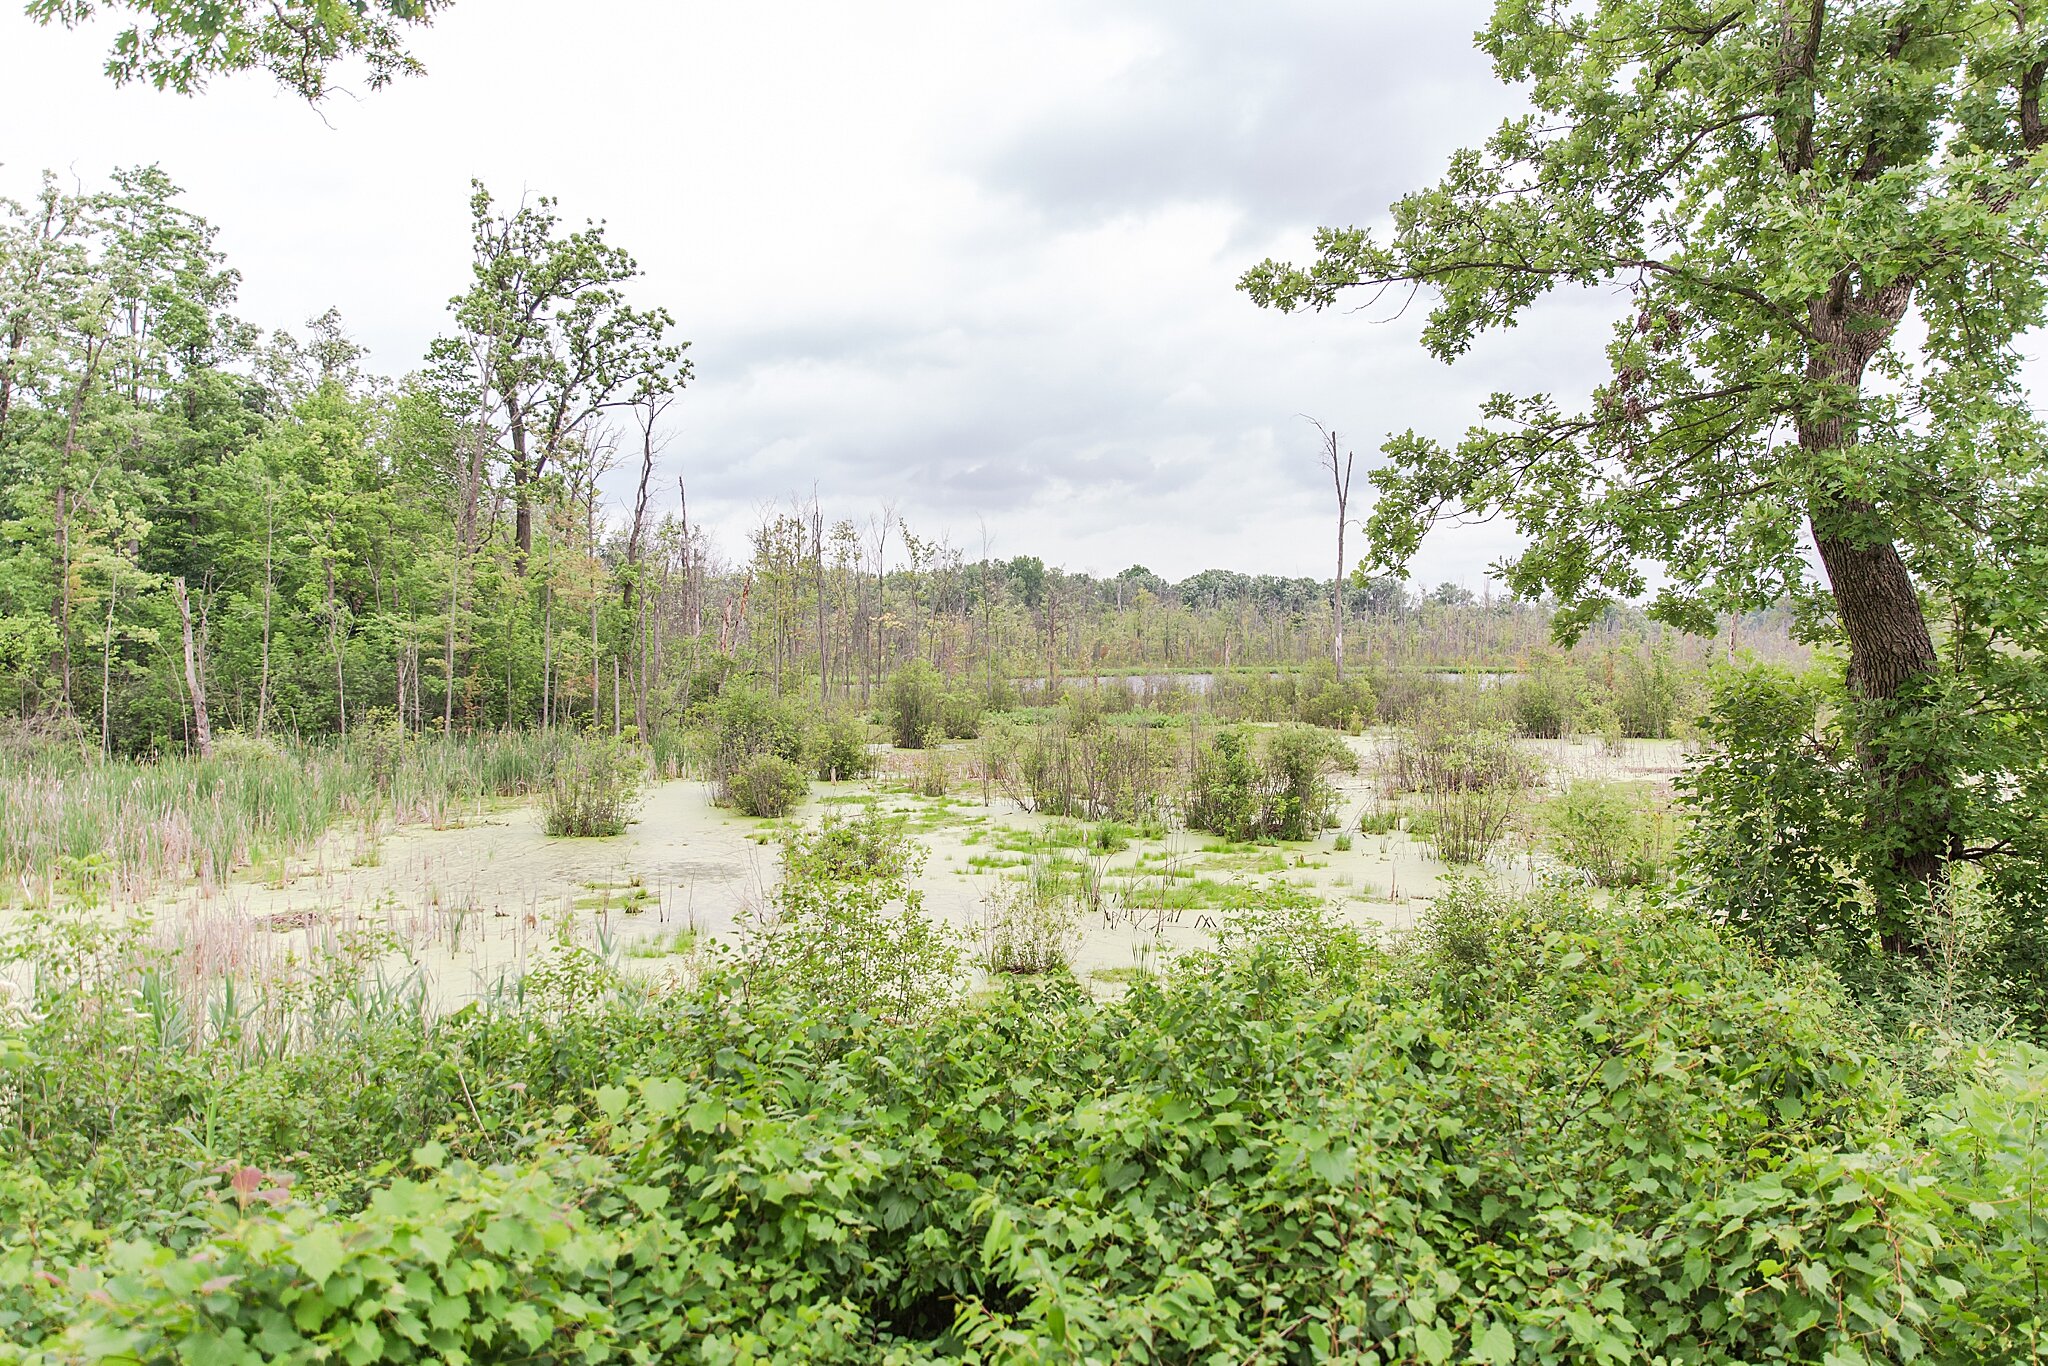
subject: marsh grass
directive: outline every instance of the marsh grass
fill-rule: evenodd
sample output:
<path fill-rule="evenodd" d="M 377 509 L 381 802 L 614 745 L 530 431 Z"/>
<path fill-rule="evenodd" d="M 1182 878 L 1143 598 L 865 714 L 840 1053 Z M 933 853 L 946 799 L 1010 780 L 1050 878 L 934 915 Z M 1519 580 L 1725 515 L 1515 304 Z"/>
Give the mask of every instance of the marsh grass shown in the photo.
<path fill-rule="evenodd" d="M 1040 861 L 1032 863 L 1022 878 L 1005 878 L 995 883 L 984 896 L 981 918 L 975 927 L 978 963 L 990 974 L 1038 975 L 1070 971 L 1073 957 L 1080 945 L 1085 896 L 1073 877 Z"/>
<path fill-rule="evenodd" d="M 0 900 L 38 904 L 134 904 L 190 877 L 211 892 L 237 870 L 306 855 L 332 829 L 353 821 L 368 831 L 400 824 L 456 825 L 478 813 L 490 798 L 529 796 L 548 780 L 568 740 L 558 733 L 505 732 L 448 738 L 360 737 L 344 743 L 289 748 L 224 738 L 214 759 L 83 762 L 31 757 L 0 766 Z"/>

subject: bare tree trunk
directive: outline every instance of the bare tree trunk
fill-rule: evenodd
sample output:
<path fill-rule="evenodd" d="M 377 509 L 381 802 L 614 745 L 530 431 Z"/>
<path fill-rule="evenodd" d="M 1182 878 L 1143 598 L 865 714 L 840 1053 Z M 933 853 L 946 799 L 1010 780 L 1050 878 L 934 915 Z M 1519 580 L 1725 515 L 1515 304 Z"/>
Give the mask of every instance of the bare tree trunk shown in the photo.
<path fill-rule="evenodd" d="M 77 435 L 82 416 L 83 405 L 106 345 L 103 340 L 97 344 L 88 339 L 86 346 L 86 365 L 69 403 L 59 479 L 54 498 L 54 529 L 59 553 L 59 621 L 62 700 L 67 717 L 73 714 L 72 606 L 70 523 L 72 511 L 70 486 L 71 466 L 77 451 Z"/>
<path fill-rule="evenodd" d="M 814 489 L 811 512 L 814 566 L 816 586 L 820 683 L 819 697 L 821 709 L 829 704 L 829 660 L 826 603 L 826 588 L 822 548 L 822 512 Z"/>
<path fill-rule="evenodd" d="M 601 706 L 599 624 L 599 596 L 596 578 L 598 571 L 595 543 L 595 514 L 596 480 L 593 474 L 587 498 L 586 517 L 586 554 L 591 566 L 590 603 L 590 633 L 592 700 L 591 726 L 593 733 L 602 729 Z"/>
<path fill-rule="evenodd" d="M 274 517 L 274 492 L 266 489 L 266 539 L 265 543 L 262 639 L 258 706 L 255 734 L 258 739 L 263 738 L 267 723 L 267 709 L 270 691 L 270 661 L 272 633 Z"/>
<path fill-rule="evenodd" d="M 110 708 L 110 676 L 111 652 L 118 587 L 118 559 L 116 559 L 110 577 L 108 605 L 103 634 L 103 655 L 102 692 L 100 714 L 100 733 L 102 757 L 109 758 L 111 753 L 109 720 Z"/>
<path fill-rule="evenodd" d="M 203 677 L 203 664 L 196 651 L 192 618 L 185 579 L 180 575 L 172 580 L 181 617 L 183 652 L 186 682 L 193 713 L 196 743 L 202 759 L 210 759 L 213 755 L 213 744 L 207 708 Z"/>
<path fill-rule="evenodd" d="M 1323 467 L 1331 473 L 1337 503 L 1336 574 L 1333 584 L 1333 625 L 1332 654 L 1337 682 L 1343 683 L 1345 662 L 1344 622 L 1345 538 L 1347 526 L 1348 502 L 1355 453 L 1341 453 L 1337 432 L 1316 423 L 1324 438 Z"/>

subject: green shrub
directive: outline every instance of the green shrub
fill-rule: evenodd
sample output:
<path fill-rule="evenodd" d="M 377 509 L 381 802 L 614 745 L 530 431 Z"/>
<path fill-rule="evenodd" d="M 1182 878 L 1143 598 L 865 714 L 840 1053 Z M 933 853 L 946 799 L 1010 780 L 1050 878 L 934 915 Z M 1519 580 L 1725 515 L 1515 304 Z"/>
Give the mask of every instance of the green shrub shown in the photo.
<path fill-rule="evenodd" d="M 790 993 L 815 1005 L 901 1020 L 927 1017 L 958 997 L 962 956 L 958 934 L 925 916 L 922 892 L 910 885 L 927 857 L 913 837 L 888 825 L 872 810 L 851 823 L 829 814 L 817 829 L 793 831 L 784 840 L 782 878 L 774 890 L 771 911 L 747 924 L 746 949 L 750 980 L 775 993 Z"/>
<path fill-rule="evenodd" d="M 1265 810 L 1263 822 L 1269 835 L 1288 840 L 1307 840 L 1334 823 L 1337 794 L 1331 780 L 1333 774 L 1353 771 L 1357 762 L 1351 750 L 1327 731 L 1305 724 L 1283 726 L 1266 734 L 1261 750 L 1262 772 L 1265 784 Z"/>
<path fill-rule="evenodd" d="M 979 736 L 985 709 L 984 699 L 977 694 L 963 689 L 948 692 L 943 696 L 940 706 L 941 729 L 946 739 L 969 740 Z"/>
<path fill-rule="evenodd" d="M 1668 821 L 1663 812 L 1650 806 L 1646 797 L 1625 784 L 1577 779 L 1545 809 L 1544 818 L 1557 858 L 1567 866 L 1584 873 L 1597 887 L 1640 886 L 1659 877 L 1668 858 L 1671 840 Z"/>
<path fill-rule="evenodd" d="M 809 746 L 812 767 L 816 777 L 823 781 L 846 781 L 871 776 L 876 768 L 876 757 L 868 747 L 869 729 L 860 717 L 850 713 L 832 717 L 813 729 Z"/>
<path fill-rule="evenodd" d="M 1334 822 L 1337 795 L 1330 777 L 1356 765 L 1353 755 L 1341 740 L 1326 731 L 1304 724 L 1289 724 L 1256 737 L 1235 729 L 1221 730 L 1197 760 L 1183 808 L 1187 825 L 1239 841 L 1269 838 L 1307 841 Z"/>
<path fill-rule="evenodd" d="M 1233 728 L 1220 731 L 1197 759 L 1183 806 L 1183 816 L 1189 828 L 1207 831 L 1238 841 L 1257 839 L 1263 832 L 1264 812 L 1258 772 L 1246 732 Z"/>
<path fill-rule="evenodd" d="M 1509 703 L 1517 733 L 1534 738 L 1555 739 L 1573 733 L 1578 727 L 1582 706 L 1580 694 L 1583 684 L 1576 671 L 1568 661 L 1552 653 L 1539 653 L 1525 661 L 1521 673 L 1509 687 Z"/>
<path fill-rule="evenodd" d="M 734 786 L 737 778 L 763 756 L 771 756 L 792 765 L 803 765 L 810 727 L 804 706 L 792 698 L 779 698 L 740 679 L 731 680 L 710 706 L 709 772 L 717 805 L 742 805 Z"/>
<path fill-rule="evenodd" d="M 763 818 L 780 818 L 792 810 L 809 794 L 809 781 L 804 771 L 791 761 L 774 754 L 763 754 L 749 761 L 728 779 L 729 801 L 745 815 Z"/>
<path fill-rule="evenodd" d="M 945 732 L 943 710 L 946 695 L 942 676 L 927 663 L 916 661 L 898 670 L 886 681 L 882 692 L 880 712 L 894 746 L 904 749 L 921 749 L 941 738 Z"/>
<path fill-rule="evenodd" d="M 545 832 L 551 836 L 613 836 L 623 833 L 637 803 L 646 768 L 646 758 L 637 744 L 620 737 L 599 736 L 580 739 L 560 756 L 541 800 Z"/>
<path fill-rule="evenodd" d="M 935 745 L 925 750 L 919 762 L 915 783 L 915 788 L 919 795 L 932 799 L 942 798 L 950 791 L 952 778 L 952 765 L 946 752 Z"/>
<path fill-rule="evenodd" d="M 1044 860 L 1035 860 L 1022 878 L 1000 879 L 983 897 L 981 917 L 975 927 L 977 959 L 984 971 L 992 975 L 1005 974 L 1032 975 L 1070 971 L 1072 958 L 1079 946 L 1084 903 L 1069 879 L 1055 875 Z"/>
<path fill-rule="evenodd" d="M 1137 822 L 1160 816 L 1173 762 L 1173 749 L 1167 734 L 1141 719 L 1107 718 L 1092 704 L 1090 692 L 1076 692 L 1055 714 L 1036 727 L 1007 730 L 1002 762 L 1012 796 L 1033 812 L 1072 818 Z"/>

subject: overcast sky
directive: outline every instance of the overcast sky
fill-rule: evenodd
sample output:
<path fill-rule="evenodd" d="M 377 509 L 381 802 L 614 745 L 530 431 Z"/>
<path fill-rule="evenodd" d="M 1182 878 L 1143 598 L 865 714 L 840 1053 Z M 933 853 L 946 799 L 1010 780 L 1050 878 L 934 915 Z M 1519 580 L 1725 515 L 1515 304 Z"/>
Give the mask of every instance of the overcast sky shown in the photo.
<path fill-rule="evenodd" d="M 739 6 L 653 0 L 459 0 L 415 46 L 430 74 L 312 112 L 253 74 L 221 80 L 196 99 L 111 86 L 99 73 L 109 32 L 40 31 L 0 0 L 0 189 L 22 195 L 46 166 L 97 185 L 114 166 L 156 161 L 185 189 L 244 278 L 240 312 L 259 326 L 294 328 L 334 304 L 384 373 L 413 368 L 467 279 L 467 183 L 478 176 L 502 199 L 554 194 L 566 219 L 600 218 L 646 270 L 637 299 L 667 306 L 692 344 L 696 381 L 672 412 L 664 495 L 679 472 L 730 552 L 763 506 L 816 487 L 829 516 L 865 517 L 890 501 L 920 536 L 943 532 L 977 558 L 985 522 L 995 555 L 1031 554 L 1102 574 L 1139 562 L 1173 579 L 1207 567 L 1325 577 L 1332 571 L 1332 498 L 1305 413 L 1336 427 L 1365 461 L 1392 430 L 1458 434 L 1490 389 L 1585 390 L 1598 358 L 1597 307 L 1560 303 L 1445 369 L 1416 345 L 1419 317 L 1283 316 L 1253 308 L 1233 284 L 1266 254 L 1304 258 L 1315 225 L 1380 221 L 1391 199 L 1434 178 L 1452 148 L 1481 139 L 1513 104 L 1469 42 L 1485 0 L 1090 0 L 979 4 L 778 0 Z M 1501 533 L 1480 529 L 1432 537 L 1414 572 L 1478 587 Z"/>

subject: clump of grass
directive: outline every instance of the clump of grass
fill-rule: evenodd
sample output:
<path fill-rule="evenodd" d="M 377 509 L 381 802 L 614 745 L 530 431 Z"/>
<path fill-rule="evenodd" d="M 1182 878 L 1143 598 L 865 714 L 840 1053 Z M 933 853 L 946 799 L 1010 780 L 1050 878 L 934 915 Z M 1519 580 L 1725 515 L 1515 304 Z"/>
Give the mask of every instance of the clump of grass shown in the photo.
<path fill-rule="evenodd" d="M 998 882 L 985 898 L 982 918 L 977 928 L 978 957 L 982 967 L 991 974 L 1039 975 L 1070 970 L 1072 957 L 1079 947 L 1083 901 L 1070 874 L 1043 861 L 1033 863 L 1024 878 Z"/>

